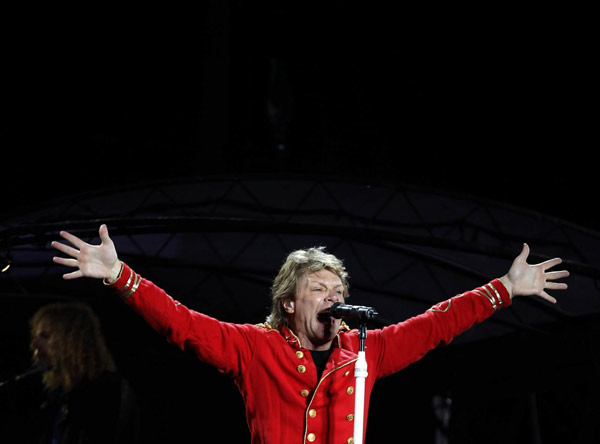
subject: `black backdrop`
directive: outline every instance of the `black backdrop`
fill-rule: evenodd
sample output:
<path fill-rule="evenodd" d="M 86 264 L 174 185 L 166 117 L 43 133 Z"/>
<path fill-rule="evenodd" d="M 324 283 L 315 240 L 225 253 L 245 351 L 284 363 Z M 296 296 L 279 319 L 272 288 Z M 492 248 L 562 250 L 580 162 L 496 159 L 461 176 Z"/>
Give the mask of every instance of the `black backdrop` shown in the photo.
<path fill-rule="evenodd" d="M 456 190 L 536 210 L 597 230 L 600 224 L 594 208 L 595 184 L 590 106 L 595 101 L 585 11 L 516 7 L 482 8 L 378 6 L 339 2 L 290 5 L 242 2 L 205 2 L 193 11 L 133 10 L 80 10 L 76 20 L 66 18 L 65 11 L 12 11 L 6 15 L 2 99 L 3 212 L 13 214 L 51 198 L 154 179 L 221 174 L 274 173 L 398 182 Z M 541 343 L 517 336 L 438 351 L 398 376 L 383 380 L 375 393 L 369 425 L 370 443 L 411 438 L 408 442 L 432 442 L 435 426 L 431 405 L 434 395 L 453 399 L 453 431 L 461 442 L 502 442 L 503 436 L 520 436 L 523 442 L 537 442 L 530 416 L 531 394 L 537 392 L 544 442 L 575 442 L 574 435 L 588 436 L 595 410 L 587 401 L 596 388 L 596 323 L 593 316 L 579 320 L 576 327 L 553 326 L 553 335 Z M 137 387 L 144 409 L 145 442 L 197 442 L 206 439 L 247 440 L 241 401 L 227 378 L 167 345 L 114 299 L 95 302 L 121 370 Z M 32 298 L 3 301 L 3 360 L 9 370 L 28 366 L 26 321 L 37 306 L 48 301 Z M 3 397 L 3 415 L 16 430 L 27 431 L 26 410 L 36 389 L 23 387 Z M 507 365 L 494 350 L 509 350 L 516 358 Z M 504 376 L 494 385 L 494 375 Z"/>

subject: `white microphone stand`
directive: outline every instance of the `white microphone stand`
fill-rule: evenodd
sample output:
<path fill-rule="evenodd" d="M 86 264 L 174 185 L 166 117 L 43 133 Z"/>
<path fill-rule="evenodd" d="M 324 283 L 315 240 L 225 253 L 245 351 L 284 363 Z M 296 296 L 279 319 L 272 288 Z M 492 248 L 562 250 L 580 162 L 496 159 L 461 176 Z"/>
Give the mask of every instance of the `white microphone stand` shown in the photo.
<path fill-rule="evenodd" d="M 359 345 L 358 358 L 355 364 L 355 399 L 354 422 L 354 444 L 362 444 L 363 440 L 364 418 L 365 381 L 368 374 L 365 353 L 365 340 L 367 336 L 366 320 L 375 320 L 380 323 L 384 323 L 383 319 L 379 317 L 377 311 L 370 307 L 358 306 L 351 306 L 336 302 L 329 308 L 329 313 L 332 317 L 337 318 L 347 317 L 359 320 L 360 324 L 358 331 Z"/>
<path fill-rule="evenodd" d="M 365 350 L 365 341 L 367 334 L 366 324 L 362 321 L 359 328 L 359 347 L 358 358 L 355 365 L 355 377 L 356 381 L 355 386 L 355 402 L 354 425 L 354 444 L 362 444 L 363 440 L 364 416 L 365 380 L 368 374 Z"/>

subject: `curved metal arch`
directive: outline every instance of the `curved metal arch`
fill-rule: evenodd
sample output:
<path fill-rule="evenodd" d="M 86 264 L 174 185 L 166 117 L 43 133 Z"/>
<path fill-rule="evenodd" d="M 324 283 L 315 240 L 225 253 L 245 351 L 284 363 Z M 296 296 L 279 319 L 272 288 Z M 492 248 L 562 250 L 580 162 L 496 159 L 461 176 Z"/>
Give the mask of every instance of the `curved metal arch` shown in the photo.
<path fill-rule="evenodd" d="M 6 219 L 0 235 L 18 264 L 11 272 L 12 283 L 5 278 L 0 286 L 0 294 L 31 294 L 50 289 L 57 295 L 71 292 L 55 278 L 59 272 L 51 263 L 48 242 L 57 238 L 58 229 L 72 230 L 85 238 L 94 239 L 99 223 L 107 223 L 121 255 L 174 289 L 191 304 L 201 309 L 210 304 L 217 315 L 238 317 L 239 310 L 258 314 L 269 303 L 261 295 L 254 304 L 237 296 L 241 291 L 267 295 L 269 276 L 274 276 L 285 255 L 291 250 L 316 243 L 324 244 L 347 262 L 355 289 L 362 300 L 385 308 L 391 319 L 401 319 L 426 309 L 429 305 L 494 277 L 507 268 L 520 249 L 523 238 L 531 239 L 535 262 L 560 255 L 579 282 L 578 296 L 559 309 L 531 299 L 494 318 L 502 331 L 518 328 L 536 328 L 562 318 L 597 311 L 596 293 L 600 270 L 590 259 L 600 248 L 600 236 L 588 230 L 536 213 L 494 202 L 409 186 L 360 183 L 260 176 L 241 178 L 220 177 L 162 182 L 95 192 L 53 202 L 46 207 Z M 229 295 L 219 308 L 201 294 L 210 294 L 208 275 L 219 278 L 221 291 Z"/>

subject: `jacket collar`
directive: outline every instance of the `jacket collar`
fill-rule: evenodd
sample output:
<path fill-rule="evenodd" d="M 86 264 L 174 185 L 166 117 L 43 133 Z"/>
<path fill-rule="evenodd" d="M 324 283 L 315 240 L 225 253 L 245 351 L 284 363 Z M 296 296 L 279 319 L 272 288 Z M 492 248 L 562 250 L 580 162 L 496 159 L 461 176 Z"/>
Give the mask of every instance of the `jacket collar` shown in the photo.
<path fill-rule="evenodd" d="M 279 329 L 280 333 L 289 345 L 298 350 L 303 348 L 301 343 L 299 339 L 293 331 L 286 325 L 282 325 Z M 349 331 L 350 329 L 346 323 L 343 320 L 333 341 L 333 348 L 341 348 L 341 343 L 340 339 L 339 334 L 344 331 Z"/>

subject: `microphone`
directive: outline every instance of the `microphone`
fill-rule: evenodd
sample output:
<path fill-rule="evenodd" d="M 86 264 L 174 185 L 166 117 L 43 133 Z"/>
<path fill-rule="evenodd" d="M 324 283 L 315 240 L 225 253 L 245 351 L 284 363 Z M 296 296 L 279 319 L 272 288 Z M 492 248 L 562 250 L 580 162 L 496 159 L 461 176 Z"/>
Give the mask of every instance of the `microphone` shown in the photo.
<path fill-rule="evenodd" d="M 364 306 L 359 306 L 347 305 L 339 302 L 335 302 L 328 310 L 329 315 L 337 319 L 346 318 L 350 318 L 363 321 L 370 320 L 375 320 L 378 315 L 377 311 L 373 308 Z"/>
<path fill-rule="evenodd" d="M 0 381 L 0 387 L 7 385 L 14 382 L 18 382 L 27 377 L 43 372 L 45 368 L 44 364 L 38 361 L 36 361 L 30 368 L 23 372 L 9 379 L 4 381 Z"/>

